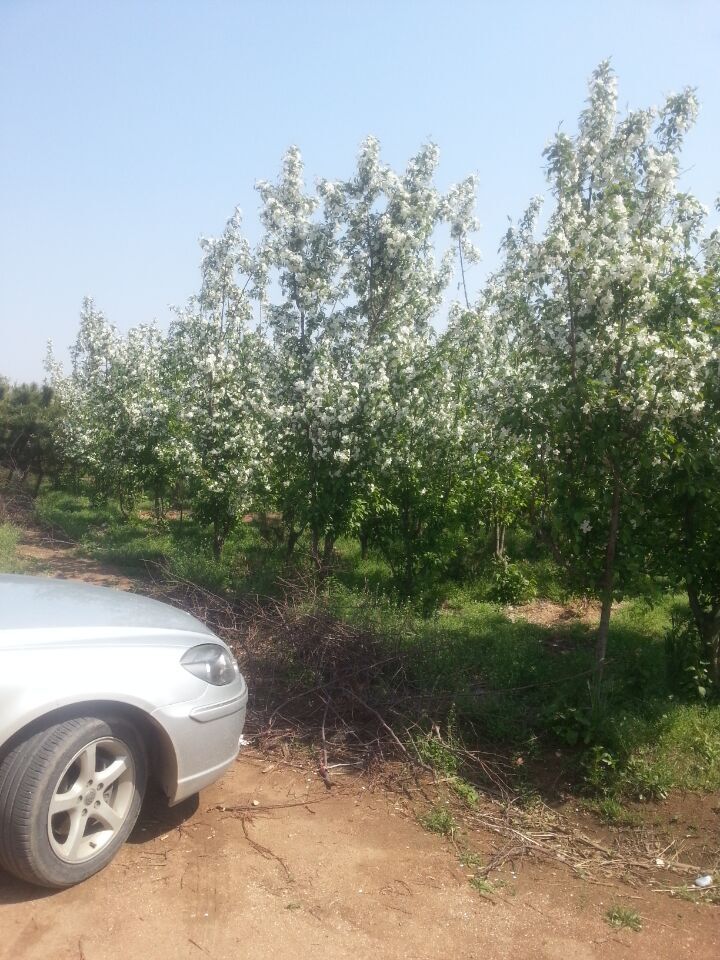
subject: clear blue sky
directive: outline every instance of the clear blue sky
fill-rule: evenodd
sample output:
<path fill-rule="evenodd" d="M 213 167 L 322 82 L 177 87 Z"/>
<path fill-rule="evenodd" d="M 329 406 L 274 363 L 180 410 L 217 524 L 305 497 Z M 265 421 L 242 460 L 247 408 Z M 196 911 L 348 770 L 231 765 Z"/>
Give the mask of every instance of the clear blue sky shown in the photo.
<path fill-rule="evenodd" d="M 370 132 L 381 138 L 386 159 L 399 166 L 428 137 L 440 145 L 442 185 L 475 171 L 479 176 L 480 244 L 485 260 L 472 277 L 476 286 L 492 264 L 508 216 L 518 216 L 531 196 L 543 190 L 541 151 L 560 122 L 571 130 L 584 99 L 586 78 L 602 57 L 611 56 L 620 79 L 621 103 L 644 107 L 687 84 L 698 86 L 702 108 L 699 123 L 687 144 L 685 184 L 709 206 L 720 191 L 720 4 L 715 0 L 667 0 L 504 2 L 380 0 L 216 0 L 0 0 L 0 373 L 15 379 L 42 378 L 45 342 L 50 337 L 62 351 L 74 338 L 81 298 L 89 293 L 121 329 L 155 317 L 166 324 L 169 304 L 182 302 L 197 287 L 198 235 L 219 232 L 236 203 L 243 209 L 251 237 L 256 231 L 257 198 L 254 181 L 275 176 L 283 150 L 294 142 L 303 150 L 309 179 L 349 175 L 361 139 Z"/>

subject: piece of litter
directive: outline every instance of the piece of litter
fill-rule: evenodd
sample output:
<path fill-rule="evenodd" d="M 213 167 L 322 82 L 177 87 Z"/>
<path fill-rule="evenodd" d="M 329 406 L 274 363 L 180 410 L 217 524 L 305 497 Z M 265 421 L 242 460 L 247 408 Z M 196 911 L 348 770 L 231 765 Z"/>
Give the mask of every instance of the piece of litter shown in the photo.
<path fill-rule="evenodd" d="M 694 886 L 701 888 L 707 888 L 713 885 L 713 877 L 708 874 L 697 876 L 694 882 Z"/>
<path fill-rule="evenodd" d="M 252 805 L 256 807 L 260 805 L 259 801 L 255 799 L 253 800 L 252 801 Z"/>
<path fill-rule="evenodd" d="M 239 740 L 239 745 L 240 747 L 247 746 L 249 745 L 249 741 L 243 736 L 241 736 Z"/>
<path fill-rule="evenodd" d="M 657 858 L 655 861 L 656 866 L 660 867 L 664 867 L 665 865 L 665 861 L 661 858 Z"/>

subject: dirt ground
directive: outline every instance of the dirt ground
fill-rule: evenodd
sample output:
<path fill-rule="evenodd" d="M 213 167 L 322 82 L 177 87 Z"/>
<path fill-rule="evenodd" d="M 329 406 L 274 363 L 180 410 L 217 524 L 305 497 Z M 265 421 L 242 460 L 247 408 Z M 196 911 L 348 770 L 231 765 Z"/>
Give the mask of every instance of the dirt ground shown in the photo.
<path fill-rule="evenodd" d="M 640 958 L 716 957 L 720 949 L 720 907 L 686 902 L 647 886 L 581 880 L 559 863 L 508 862 L 489 897 L 472 888 L 453 842 L 422 829 L 406 799 L 363 777 L 338 777 L 338 785 L 329 792 L 316 773 L 298 761 L 260 756 L 250 747 L 224 779 L 194 800 L 169 810 L 160 797 L 149 797 L 131 840 L 107 869 L 81 886 L 62 892 L 40 891 L 0 873 L 0 960 L 239 960 L 243 958 L 380 958 L 384 960 L 452 960 Z M 121 574 L 77 556 L 73 547 L 46 541 L 37 531 L 27 530 L 20 552 L 45 572 L 127 588 L 132 582 Z M 603 918 L 608 908 L 617 904 L 638 912 L 644 925 L 639 933 L 611 928 Z M 720 829 L 720 819 L 711 803 L 703 802 L 705 829 Z M 678 820 L 684 808 L 675 806 L 672 819 Z M 493 839 L 477 837 L 479 847 Z"/>

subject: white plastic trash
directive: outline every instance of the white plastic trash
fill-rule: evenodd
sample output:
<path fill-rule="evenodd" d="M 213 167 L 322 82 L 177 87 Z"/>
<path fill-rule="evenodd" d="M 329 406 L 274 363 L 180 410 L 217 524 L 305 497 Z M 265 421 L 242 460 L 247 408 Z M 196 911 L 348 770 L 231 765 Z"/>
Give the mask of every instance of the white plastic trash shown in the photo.
<path fill-rule="evenodd" d="M 694 885 L 699 888 L 705 888 L 710 887 L 713 883 L 713 877 L 708 874 L 704 875 L 701 875 L 696 878 L 694 882 Z"/>

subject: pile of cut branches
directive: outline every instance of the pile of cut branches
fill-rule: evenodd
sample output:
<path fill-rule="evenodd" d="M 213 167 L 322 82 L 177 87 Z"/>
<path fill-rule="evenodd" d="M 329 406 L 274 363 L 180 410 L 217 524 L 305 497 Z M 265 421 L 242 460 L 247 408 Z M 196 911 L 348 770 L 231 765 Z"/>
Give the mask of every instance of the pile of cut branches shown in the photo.
<path fill-rule="evenodd" d="M 248 733 L 262 750 L 270 751 L 289 741 L 309 747 L 317 754 L 319 770 L 328 786 L 333 768 L 352 765 L 362 770 L 384 760 L 410 760 L 415 767 L 430 769 L 415 746 L 422 738 L 438 735 L 453 701 L 448 691 L 420 689 L 413 681 L 409 665 L 412 651 L 401 637 L 392 638 L 342 621 L 331 614 L 313 581 L 286 583 L 281 599 L 258 598 L 229 600 L 164 571 L 154 584 L 155 595 L 190 612 L 211 626 L 233 649 L 250 684 L 252 693 L 248 717 Z M 474 767 L 479 777 L 493 789 L 503 789 L 505 761 L 497 755 L 459 749 L 458 763 Z"/>
<path fill-rule="evenodd" d="M 196 615 L 226 640 L 238 657 L 252 689 L 247 730 L 259 752 L 290 756 L 289 746 L 305 748 L 329 788 L 340 766 L 377 771 L 388 782 L 409 783 L 397 770 L 410 771 L 415 784 L 403 792 L 424 806 L 447 783 L 450 799 L 467 828 L 495 836 L 480 874 L 487 878 L 508 863 L 516 864 L 525 859 L 560 862 L 591 883 L 621 877 L 633 884 L 661 883 L 648 877 L 688 875 L 699 868 L 680 859 L 681 850 L 653 838 L 643 850 L 635 849 L 636 835 L 618 835 L 610 846 L 590 838 L 569 816 L 537 799 L 528 805 L 513 791 L 515 764 L 501 754 L 470 748 L 444 732 L 452 701 L 447 692 L 420 690 L 413 683 L 409 662 L 414 650 L 400 638 L 392 639 L 333 618 L 312 583 L 287 584 L 283 597 L 229 600 L 165 572 L 152 588 L 155 595 Z M 425 762 L 429 739 L 456 761 L 455 770 L 483 788 L 469 807 L 454 794 L 455 773 L 443 777 Z M 296 762 L 302 753 L 292 750 Z"/>

